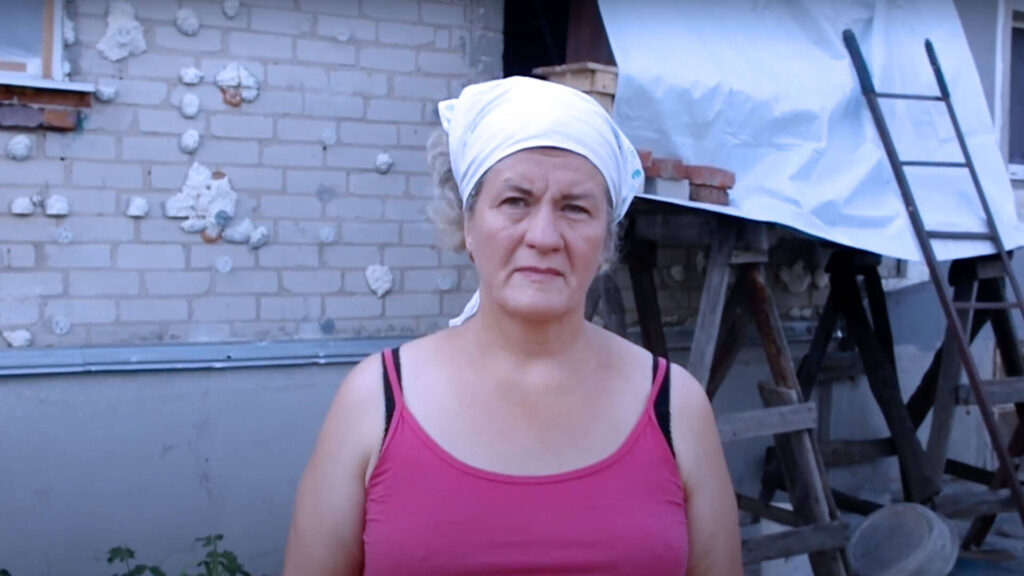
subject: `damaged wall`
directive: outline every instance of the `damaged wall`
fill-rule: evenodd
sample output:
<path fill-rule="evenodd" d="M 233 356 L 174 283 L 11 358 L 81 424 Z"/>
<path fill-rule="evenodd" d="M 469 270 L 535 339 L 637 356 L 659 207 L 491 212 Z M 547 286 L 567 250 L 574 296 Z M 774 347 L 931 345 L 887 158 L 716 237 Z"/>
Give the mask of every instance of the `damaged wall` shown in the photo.
<path fill-rule="evenodd" d="M 455 95 L 469 82 L 501 76 L 502 1 L 259 0 L 247 1 L 78 0 L 65 4 L 75 31 L 65 50 L 73 81 L 95 82 L 99 89 L 77 130 L 61 133 L 0 127 L 0 271 L 0 331 L 29 331 L 33 346 L 70 346 L 152 342 L 250 340 L 417 334 L 435 329 L 460 310 L 476 285 L 467 259 L 438 250 L 424 211 L 431 192 L 423 144 L 438 125 L 436 102 Z M 165 203 L 183 191 L 193 163 L 228 180 L 237 197 L 233 214 L 206 214 L 183 221 L 166 217 Z M 66 197 L 69 214 L 47 216 L 41 205 L 26 214 L 33 198 Z M 379 278 L 378 264 L 391 272 L 391 288 L 381 292 Z"/>

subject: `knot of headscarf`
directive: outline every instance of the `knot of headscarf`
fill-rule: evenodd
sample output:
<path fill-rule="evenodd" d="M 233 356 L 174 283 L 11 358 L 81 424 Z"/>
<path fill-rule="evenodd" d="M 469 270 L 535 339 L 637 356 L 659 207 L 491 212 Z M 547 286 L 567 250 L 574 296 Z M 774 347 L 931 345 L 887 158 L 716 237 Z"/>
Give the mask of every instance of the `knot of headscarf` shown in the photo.
<path fill-rule="evenodd" d="M 588 159 L 603 174 L 611 199 L 613 220 L 618 221 L 623 217 L 633 197 L 643 189 L 644 175 L 640 159 L 635 149 L 601 106 L 585 93 L 557 83 L 525 77 L 510 77 L 467 86 L 458 98 L 442 101 L 438 106 L 442 126 L 448 134 L 452 169 L 464 207 L 486 171 L 501 159 L 517 151 L 538 147 L 554 147 L 574 152 Z M 458 326 L 475 313 L 479 305 L 480 295 L 478 290 L 459 316 L 448 323 L 452 326 Z"/>

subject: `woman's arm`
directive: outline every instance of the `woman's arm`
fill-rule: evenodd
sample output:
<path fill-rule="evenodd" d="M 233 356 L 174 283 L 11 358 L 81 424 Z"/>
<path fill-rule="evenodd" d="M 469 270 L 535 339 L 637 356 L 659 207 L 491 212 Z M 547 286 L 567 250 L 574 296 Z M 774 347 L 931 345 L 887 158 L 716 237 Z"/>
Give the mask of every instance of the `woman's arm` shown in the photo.
<path fill-rule="evenodd" d="M 676 450 L 677 461 L 685 490 L 689 537 L 689 549 L 688 576 L 742 576 L 743 572 L 740 544 L 739 522 L 735 495 L 710 403 L 702 386 L 685 370 L 673 363 L 671 367 L 671 404 L 673 444 Z"/>
<path fill-rule="evenodd" d="M 375 355 L 358 364 L 343 381 L 327 414 L 312 456 L 299 484 L 284 562 L 283 576 L 305 576 L 314 574 L 328 576 L 356 576 L 362 573 L 362 535 L 364 512 L 365 481 L 372 457 L 382 442 L 384 405 L 380 364 L 380 357 Z"/>

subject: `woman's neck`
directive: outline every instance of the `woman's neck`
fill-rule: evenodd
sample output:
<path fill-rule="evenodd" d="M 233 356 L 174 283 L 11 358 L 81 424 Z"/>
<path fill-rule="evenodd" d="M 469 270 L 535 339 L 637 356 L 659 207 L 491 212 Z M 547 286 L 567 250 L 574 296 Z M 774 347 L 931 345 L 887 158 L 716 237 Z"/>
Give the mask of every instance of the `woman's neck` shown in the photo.
<path fill-rule="evenodd" d="M 509 356 L 511 360 L 534 363 L 543 362 L 547 359 L 563 359 L 581 348 L 588 332 L 588 323 L 584 318 L 582 310 L 546 321 L 538 321 L 510 315 L 496 306 L 489 306 L 482 302 L 480 308 L 474 318 L 466 324 L 466 336 L 470 338 L 476 348 Z"/>

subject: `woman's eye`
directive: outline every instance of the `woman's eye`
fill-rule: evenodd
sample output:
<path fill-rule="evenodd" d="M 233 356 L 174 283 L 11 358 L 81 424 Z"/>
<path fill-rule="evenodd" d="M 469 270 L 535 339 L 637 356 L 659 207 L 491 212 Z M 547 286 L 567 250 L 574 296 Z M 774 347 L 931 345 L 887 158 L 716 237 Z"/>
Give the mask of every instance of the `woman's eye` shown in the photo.
<path fill-rule="evenodd" d="M 516 207 L 521 207 L 526 205 L 525 199 L 521 197 L 509 197 L 502 200 L 501 205 Z"/>
<path fill-rule="evenodd" d="M 565 210 L 573 213 L 584 214 L 589 214 L 589 211 L 584 207 L 580 205 L 574 204 L 567 204 L 564 208 Z"/>

